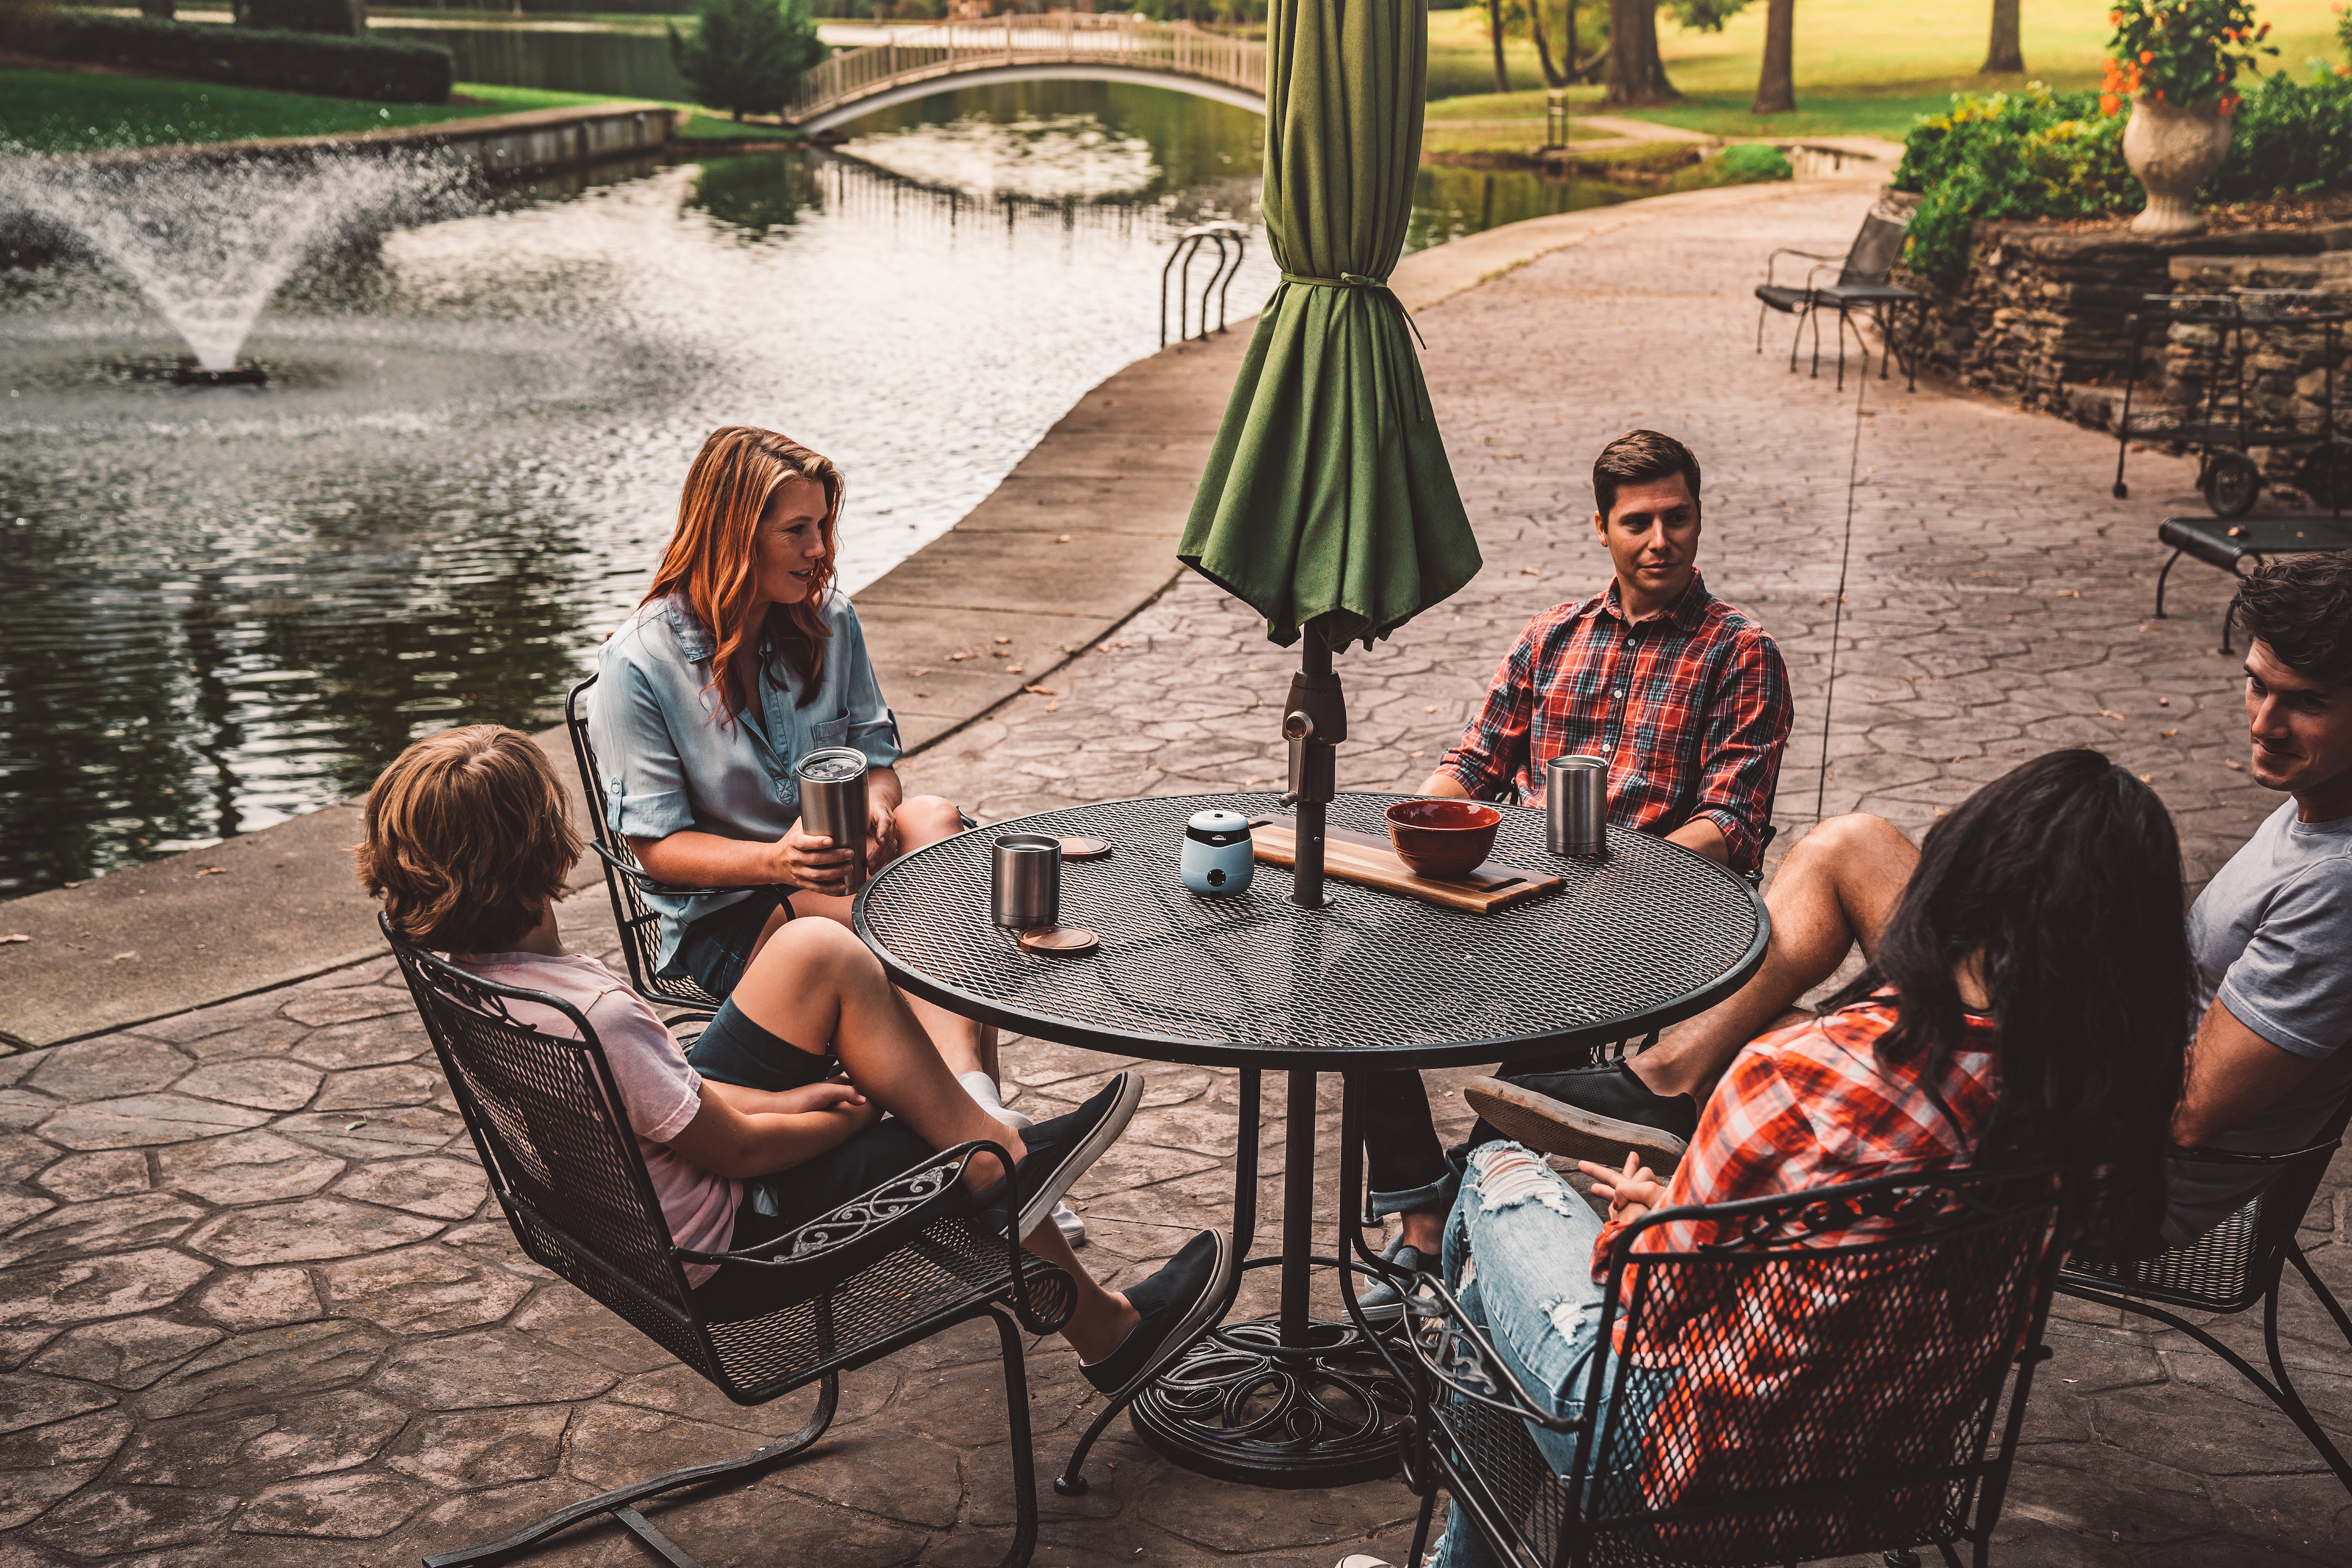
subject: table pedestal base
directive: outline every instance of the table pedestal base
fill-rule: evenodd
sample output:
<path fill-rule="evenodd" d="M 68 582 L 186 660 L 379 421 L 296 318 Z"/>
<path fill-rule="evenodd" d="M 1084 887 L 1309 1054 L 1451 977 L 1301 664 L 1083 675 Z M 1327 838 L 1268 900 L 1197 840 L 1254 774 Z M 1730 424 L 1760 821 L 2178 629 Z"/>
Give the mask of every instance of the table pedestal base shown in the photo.
<path fill-rule="evenodd" d="M 1311 1489 L 1351 1484 L 1388 1477 L 1399 1469 L 1399 1424 L 1410 1410 L 1411 1394 L 1353 1322 L 1315 1321 L 1286 1349 L 1278 1321 L 1263 1319 L 1226 1324 L 1204 1336 L 1140 1393 L 1129 1409 L 1132 1427 L 1150 1446 L 1174 1463 L 1217 1479 L 1286 1489 Z"/>

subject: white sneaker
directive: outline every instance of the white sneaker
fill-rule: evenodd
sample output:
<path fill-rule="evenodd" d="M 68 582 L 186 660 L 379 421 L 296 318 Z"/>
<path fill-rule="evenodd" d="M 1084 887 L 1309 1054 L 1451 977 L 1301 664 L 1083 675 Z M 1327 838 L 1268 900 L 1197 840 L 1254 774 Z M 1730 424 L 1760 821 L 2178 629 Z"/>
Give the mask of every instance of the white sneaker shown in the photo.
<path fill-rule="evenodd" d="M 1393 1568 L 1383 1560 L 1365 1554 L 1355 1554 L 1343 1558 L 1337 1568 Z"/>

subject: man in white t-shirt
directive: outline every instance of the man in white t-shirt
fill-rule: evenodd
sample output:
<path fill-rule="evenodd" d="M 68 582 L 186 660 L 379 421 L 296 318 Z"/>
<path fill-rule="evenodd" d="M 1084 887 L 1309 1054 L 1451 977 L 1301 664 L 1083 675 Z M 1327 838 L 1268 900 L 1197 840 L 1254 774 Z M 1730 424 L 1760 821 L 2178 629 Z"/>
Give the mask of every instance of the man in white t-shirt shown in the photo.
<path fill-rule="evenodd" d="M 1091 1279 L 1048 1214 L 1072 1183 L 1122 1132 L 1142 1096 L 1141 1074 L 1123 1071 L 1073 1113 L 1016 1128 L 985 1112 L 951 1071 L 872 955 L 845 927 L 830 921 L 791 921 L 764 945 L 700 1039 L 740 1070 L 731 1082 L 703 1075 L 645 1003 L 594 960 L 565 952 L 554 907 L 582 846 L 550 766 L 529 737 L 497 726 L 475 726 L 416 742 L 381 774 L 367 798 L 359 875 L 407 941 L 441 951 L 484 978 L 562 999 L 580 1010 L 602 1046 L 675 1246 L 698 1252 L 740 1251 L 788 1235 L 950 1146 L 993 1142 L 1014 1162 L 1009 1174 L 993 1155 L 974 1155 L 962 1173 L 976 1196 L 1010 1179 L 1024 1245 L 1071 1276 L 1077 1304 L 1064 1330 L 1090 1384 L 1121 1398 L 1196 1335 L 1224 1301 L 1236 1263 L 1225 1232 L 1202 1230 L 1156 1273 L 1116 1293 Z M 686 1265 L 688 1284 L 709 1322 L 736 1322 L 772 1311 L 767 1270 L 734 1262 Z M 569 1034 L 572 1026 L 551 1006 L 516 1003 L 522 1021 Z"/>

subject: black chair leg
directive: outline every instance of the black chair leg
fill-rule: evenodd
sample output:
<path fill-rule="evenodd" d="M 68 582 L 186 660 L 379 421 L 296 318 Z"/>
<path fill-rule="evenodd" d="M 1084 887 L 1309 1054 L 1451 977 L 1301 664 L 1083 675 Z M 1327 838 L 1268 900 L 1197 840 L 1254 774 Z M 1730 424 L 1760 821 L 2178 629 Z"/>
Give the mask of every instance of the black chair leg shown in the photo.
<path fill-rule="evenodd" d="M 2164 603 L 2167 582 L 2169 571 L 2184 551 L 2177 549 L 2160 570 L 2157 591 L 2154 619 L 2167 618 Z"/>
<path fill-rule="evenodd" d="M 2245 1359 L 2205 1330 L 2168 1311 L 2147 1301 L 2062 1282 L 2059 1288 L 2061 1293 L 2153 1319 L 2185 1333 L 2227 1363 L 2261 1391 L 2298 1427 L 2348 1491 L 2352 1491 L 2352 1467 L 2306 1409 L 2290 1385 L 2275 1385 Z M 2284 1375 L 2275 1341 L 2275 1311 L 2279 1281 L 2274 1277 L 2266 1304 L 2266 1345 L 2274 1369 Z"/>
<path fill-rule="evenodd" d="M 1009 1419 L 1012 1458 L 1016 1501 L 1016 1529 L 1013 1542 L 999 1568 L 1027 1568 L 1036 1544 L 1039 1519 L 1029 1401 L 1020 1328 L 1009 1312 L 993 1305 L 989 1309 L 998 1329 L 1005 1377 L 1005 1396 Z"/>
<path fill-rule="evenodd" d="M 634 1508 L 635 1501 L 683 1488 L 753 1476 L 797 1456 L 823 1437 L 837 1409 L 839 1388 L 837 1374 L 824 1375 L 817 1407 L 801 1429 L 775 1443 L 735 1458 L 667 1472 L 575 1502 L 496 1542 L 425 1557 L 424 1568 L 480 1568 L 511 1560 L 557 1531 L 596 1516 L 609 1514 L 677 1568 L 697 1568 L 693 1559 L 679 1550 Z M 1016 1427 L 1025 1433 L 1027 1416 L 1025 1396 L 1016 1406 Z M 1032 1539 L 1034 1535 L 1034 1495 L 1030 1498 Z"/>
<path fill-rule="evenodd" d="M 2328 1312 L 2344 1336 L 2348 1345 L 2352 1345 L 2352 1319 L 2312 1270 L 2297 1244 L 2290 1239 L 2284 1248 L 2284 1255 L 2303 1277 L 2308 1287 Z"/>
<path fill-rule="evenodd" d="M 1433 1484 L 1423 1498 L 1418 1518 L 1415 1532 L 1405 1568 L 1419 1568 L 1429 1540 L 1439 1489 Z"/>

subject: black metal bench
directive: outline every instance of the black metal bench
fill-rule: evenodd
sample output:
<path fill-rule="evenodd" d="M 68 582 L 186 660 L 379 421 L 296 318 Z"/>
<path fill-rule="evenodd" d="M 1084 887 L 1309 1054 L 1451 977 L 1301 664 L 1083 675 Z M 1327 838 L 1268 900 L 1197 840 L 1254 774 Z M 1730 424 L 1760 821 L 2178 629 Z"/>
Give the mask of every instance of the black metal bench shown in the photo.
<path fill-rule="evenodd" d="M 1010 1182 L 997 1227 L 981 1224 L 957 1181 L 967 1161 L 983 1152 L 1011 1163 L 996 1145 L 969 1144 L 947 1150 L 778 1240 L 739 1252 L 704 1254 L 679 1248 L 668 1231 L 597 1036 L 581 1012 L 554 996 L 490 983 L 404 942 L 380 916 L 488 1176 L 523 1252 L 657 1342 L 738 1405 L 756 1406 L 816 1383 L 821 1394 L 809 1421 L 792 1436 L 734 1458 L 669 1471 L 576 1502 L 497 1542 L 428 1557 L 426 1568 L 503 1563 L 571 1525 L 609 1515 L 674 1568 L 693 1568 L 693 1561 L 636 1510 L 641 1500 L 680 1489 L 749 1479 L 800 1456 L 822 1437 L 836 1410 L 839 1376 L 965 1322 L 989 1317 L 999 1332 L 1016 1506 L 1016 1531 L 1001 1568 L 1025 1568 L 1035 1544 L 1038 1514 L 1021 1332 L 1056 1332 L 1076 1302 L 1070 1276 L 1021 1249 Z M 769 1311 L 745 1321 L 709 1322 L 684 1276 L 688 1263 L 726 1263 L 760 1269 L 774 1281 Z M 519 1006 L 561 1030 L 553 1033 L 515 1016 Z"/>
<path fill-rule="evenodd" d="M 2236 576 L 2276 555 L 2352 549 L 2352 521 L 2309 517 L 2233 520 L 2223 517 L 2168 517 L 2158 525 L 2158 540 L 2174 548 L 2159 574 L 2154 614 L 2157 619 L 2166 618 L 2165 599 L 2168 572 L 2184 553 Z M 2235 600 L 2224 609 L 2220 653 L 2232 653 L 2231 631 Z"/>

